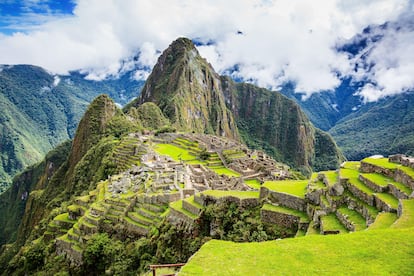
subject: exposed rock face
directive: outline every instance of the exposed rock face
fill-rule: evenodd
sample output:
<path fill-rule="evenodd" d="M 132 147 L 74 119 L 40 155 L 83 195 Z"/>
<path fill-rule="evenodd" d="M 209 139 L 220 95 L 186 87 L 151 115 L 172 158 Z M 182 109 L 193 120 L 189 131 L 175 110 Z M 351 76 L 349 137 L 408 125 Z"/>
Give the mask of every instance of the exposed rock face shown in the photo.
<path fill-rule="evenodd" d="M 303 172 L 308 172 L 311 167 L 319 170 L 332 169 L 338 166 L 343 157 L 331 137 L 313 126 L 298 105 L 278 92 L 271 91 L 248 84 L 242 83 L 236 83 L 227 77 L 222 77 L 222 81 L 227 105 L 234 115 L 236 121 L 242 138 L 251 147 L 262 147 L 278 160 L 282 160 L 295 167 L 302 169 Z"/>
<path fill-rule="evenodd" d="M 163 112 L 170 120 L 174 126 L 183 131 L 205 133 L 237 139 L 238 137 L 238 131 L 232 115 L 226 107 L 222 91 L 220 78 L 207 61 L 200 56 L 197 50 L 192 42 L 185 38 L 179 38 L 170 45 L 163 53 L 158 60 L 142 91 L 140 96 L 133 105 L 138 105 L 147 102 L 153 102 L 159 106 Z"/>

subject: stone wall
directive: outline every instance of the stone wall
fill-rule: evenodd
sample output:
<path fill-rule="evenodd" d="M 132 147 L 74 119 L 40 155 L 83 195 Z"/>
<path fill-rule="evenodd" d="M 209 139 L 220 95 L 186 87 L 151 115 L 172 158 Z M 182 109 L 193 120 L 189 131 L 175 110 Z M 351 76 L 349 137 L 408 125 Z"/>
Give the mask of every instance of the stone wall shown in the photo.
<path fill-rule="evenodd" d="M 350 231 L 354 232 L 355 230 L 355 226 L 352 222 L 348 220 L 348 216 L 344 214 L 343 214 L 337 210 L 336 212 L 336 216 L 341 223 Z"/>
<path fill-rule="evenodd" d="M 170 211 L 167 217 L 167 221 L 172 224 L 176 226 L 180 225 L 184 225 L 189 228 L 192 228 L 195 221 L 191 218 L 184 214 L 172 208 L 170 208 Z"/>
<path fill-rule="evenodd" d="M 388 188 L 390 193 L 394 196 L 399 199 L 407 199 L 410 197 L 407 195 L 403 192 L 398 189 L 398 188 L 391 184 L 388 184 Z"/>
<path fill-rule="evenodd" d="M 360 172 L 367 173 L 377 173 L 385 175 L 391 178 L 394 178 L 394 170 L 383 168 L 382 167 L 367 163 L 362 161 L 360 165 Z"/>
<path fill-rule="evenodd" d="M 368 187 L 376 192 L 386 192 L 388 190 L 388 186 L 380 186 L 373 182 L 367 178 L 365 178 L 361 173 L 359 176 L 359 180 L 361 181 Z"/>
<path fill-rule="evenodd" d="M 261 218 L 262 222 L 272 224 L 274 224 L 288 228 L 297 230 L 299 224 L 300 218 L 296 216 L 288 214 L 262 209 L 261 212 Z"/>
<path fill-rule="evenodd" d="M 374 197 L 365 193 L 354 186 L 348 183 L 347 186 L 348 190 L 355 196 L 368 204 L 368 205 L 373 206 L 374 206 Z"/>
<path fill-rule="evenodd" d="M 348 197 L 346 197 L 345 202 L 349 209 L 352 209 L 356 211 L 362 215 L 365 219 L 368 226 L 369 225 L 374 222 L 376 217 L 371 215 L 369 211 L 366 206 L 365 206 L 359 202 L 352 199 Z"/>
<path fill-rule="evenodd" d="M 381 199 L 376 196 L 374 196 L 375 207 L 379 210 L 382 211 L 388 212 L 392 212 L 396 213 L 397 211 L 397 210 L 393 208 L 385 202 L 381 200 Z"/>
<path fill-rule="evenodd" d="M 265 187 L 261 187 L 260 190 L 260 199 L 266 199 L 266 198 L 272 202 L 272 203 L 277 204 L 293 209 L 305 212 L 306 210 L 306 203 L 305 199 L 279 192 L 272 191 L 268 189 Z"/>
<path fill-rule="evenodd" d="M 73 249 L 70 242 L 64 240 L 58 239 L 56 239 L 56 244 L 55 242 L 56 247 L 56 251 L 57 255 L 66 255 L 67 259 L 69 259 L 71 264 L 71 265 L 78 266 L 82 265 L 83 262 L 82 257 L 82 252 Z"/>
<path fill-rule="evenodd" d="M 395 173 L 394 179 L 395 181 L 400 182 L 411 188 L 413 191 L 414 189 L 414 179 L 410 176 L 408 175 L 403 171 L 399 169 L 397 169 Z"/>
<path fill-rule="evenodd" d="M 183 209 L 184 209 L 194 214 L 199 215 L 201 211 L 201 209 L 194 205 L 184 200 L 183 199 L 182 204 Z"/>

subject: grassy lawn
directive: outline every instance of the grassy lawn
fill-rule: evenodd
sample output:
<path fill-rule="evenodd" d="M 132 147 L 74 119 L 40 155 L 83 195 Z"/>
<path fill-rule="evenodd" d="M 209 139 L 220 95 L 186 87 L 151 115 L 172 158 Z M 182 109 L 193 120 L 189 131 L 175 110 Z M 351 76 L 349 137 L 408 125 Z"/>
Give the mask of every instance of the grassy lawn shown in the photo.
<path fill-rule="evenodd" d="M 398 199 L 391 195 L 392 194 L 384 193 L 376 193 L 375 195 L 380 199 L 392 207 L 392 208 L 397 209 L 398 207 Z"/>
<path fill-rule="evenodd" d="M 172 202 L 169 204 L 170 208 L 171 208 L 191 218 L 192 219 L 197 219 L 198 217 L 198 216 L 184 209 L 183 210 L 182 204 L 182 200 L 177 200 L 179 201 Z"/>
<path fill-rule="evenodd" d="M 362 176 L 372 182 L 378 185 L 379 186 L 384 187 L 388 186 L 388 182 L 389 183 L 394 180 L 392 180 L 389 178 L 383 175 L 376 173 L 361 173 Z"/>
<path fill-rule="evenodd" d="M 346 207 L 342 207 L 337 210 L 341 213 L 348 216 L 349 221 L 351 221 L 354 223 L 355 227 L 355 231 L 359 231 L 367 228 L 365 219 L 357 212 L 354 210 L 349 209 Z"/>
<path fill-rule="evenodd" d="M 244 180 L 244 183 L 250 187 L 254 189 L 260 189 L 261 185 L 260 181 L 256 179 L 250 179 L 248 180 Z"/>
<path fill-rule="evenodd" d="M 71 220 L 69 217 L 69 214 L 67 213 L 63 213 L 59 215 L 54 218 L 54 220 L 59 221 L 67 222 L 69 223 L 73 223 L 77 222 L 75 220 Z"/>
<path fill-rule="evenodd" d="M 225 167 L 209 167 L 209 169 L 210 169 L 216 173 L 216 174 L 221 175 L 223 174 L 232 177 L 239 177 L 240 175 L 240 174 L 232 170 Z"/>
<path fill-rule="evenodd" d="M 345 235 L 331 235 L 327 236 L 313 235 L 303 237 L 256 243 L 237 243 L 226 241 L 212 240 L 203 245 L 201 249 L 195 254 L 183 268 L 179 275 L 365 275 L 412 275 L 414 268 L 413 255 L 414 233 L 413 229 L 392 230 L 388 229 L 375 231 L 363 231 Z"/>
<path fill-rule="evenodd" d="M 349 181 L 349 183 L 357 188 L 361 191 L 368 195 L 372 195 L 374 192 L 373 190 L 368 187 L 361 181 L 357 178 L 350 178 Z"/>
<path fill-rule="evenodd" d="M 154 149 L 157 153 L 161 155 L 165 155 L 169 156 L 176 161 L 178 161 L 183 160 L 183 161 L 196 159 L 196 156 L 192 155 L 186 150 L 171 144 L 157 144 Z"/>
<path fill-rule="evenodd" d="M 342 167 L 345 168 L 349 169 L 356 170 L 358 171 L 360 167 L 360 161 L 347 161 L 346 163 L 345 161 Z"/>
<path fill-rule="evenodd" d="M 326 172 L 322 172 L 320 173 L 324 174 L 327 180 L 328 184 L 328 186 L 333 186 L 337 181 L 338 173 L 335 171 L 324 171 Z"/>
<path fill-rule="evenodd" d="M 341 168 L 339 172 L 340 179 L 341 178 L 343 179 L 358 178 L 359 173 L 358 170 L 351 169 L 347 168 Z"/>
<path fill-rule="evenodd" d="M 309 221 L 309 219 L 305 212 L 301 212 L 296 210 L 281 206 L 275 206 L 267 203 L 263 205 L 262 209 L 279 213 L 287 214 L 299 217 L 301 222 L 305 222 Z"/>
<path fill-rule="evenodd" d="M 266 181 L 263 185 L 263 187 L 265 187 L 273 191 L 285 193 L 293 195 L 302 198 L 304 198 L 306 193 L 306 187 L 309 181 L 310 180 L 288 180 L 284 181 Z"/>
<path fill-rule="evenodd" d="M 384 168 L 394 170 L 401 165 L 398 164 L 392 163 L 390 163 L 388 158 L 366 158 L 361 161 L 362 162 L 363 162 L 374 165 Z"/>
<path fill-rule="evenodd" d="M 395 222 L 397 218 L 397 213 L 381 212 L 376 218 L 374 222 L 368 227 L 369 230 L 380 229 L 384 229 L 388 228 Z"/>
<path fill-rule="evenodd" d="M 217 198 L 231 196 L 236 197 L 241 199 L 250 198 L 259 198 L 259 192 L 257 191 L 231 191 L 213 190 L 205 190 L 207 191 L 203 191 L 202 194 L 212 196 Z"/>
<path fill-rule="evenodd" d="M 400 218 L 390 227 L 392 228 L 404 228 L 413 227 L 414 225 L 414 199 L 409 199 L 411 200 L 401 200 L 402 206 L 402 214 Z M 412 231 L 414 232 L 413 228 Z"/>
<path fill-rule="evenodd" d="M 342 233 L 347 233 L 348 231 L 344 226 L 338 219 L 335 214 L 331 213 L 331 214 L 324 216 L 321 217 L 321 221 L 323 226 L 323 230 L 326 231 L 334 231 L 339 230 L 341 234 Z"/>

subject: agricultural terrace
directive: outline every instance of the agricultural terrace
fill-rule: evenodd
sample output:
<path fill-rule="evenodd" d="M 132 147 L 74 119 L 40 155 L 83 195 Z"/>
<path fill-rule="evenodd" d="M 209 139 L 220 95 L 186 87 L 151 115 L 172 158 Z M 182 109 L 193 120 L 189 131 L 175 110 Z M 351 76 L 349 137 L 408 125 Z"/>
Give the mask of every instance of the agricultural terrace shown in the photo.
<path fill-rule="evenodd" d="M 310 180 L 287 180 L 283 181 L 266 181 L 262 186 L 274 191 L 289 194 L 302 198 L 304 198 L 306 193 L 306 187 L 309 181 Z"/>

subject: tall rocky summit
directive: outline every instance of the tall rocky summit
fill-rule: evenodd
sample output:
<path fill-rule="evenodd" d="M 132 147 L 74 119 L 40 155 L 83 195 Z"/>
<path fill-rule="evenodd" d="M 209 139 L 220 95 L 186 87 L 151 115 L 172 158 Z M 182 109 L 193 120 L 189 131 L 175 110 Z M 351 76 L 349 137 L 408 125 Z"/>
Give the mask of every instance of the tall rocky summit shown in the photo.
<path fill-rule="evenodd" d="M 159 58 L 140 95 L 135 104 L 142 104 L 146 102 L 153 102 L 158 105 L 174 126 L 179 130 L 183 131 L 205 133 L 237 139 L 239 138 L 237 127 L 233 117 L 226 106 L 221 84 L 220 77 L 206 60 L 201 57 L 194 45 L 189 39 L 183 38 L 179 38 L 168 47 Z"/>
<path fill-rule="evenodd" d="M 155 102 L 178 130 L 213 134 L 241 140 L 251 147 L 263 149 L 277 159 L 299 169 L 307 174 L 311 168 L 319 170 L 335 168 L 343 160 L 343 156 L 332 139 L 329 135 L 314 127 L 298 105 L 280 93 L 261 88 L 250 84 L 236 83 L 227 77 L 220 77 L 206 60 L 200 56 L 191 40 L 184 38 L 179 38 L 170 45 L 159 58 L 140 95 L 131 105 L 138 106 L 148 102 Z"/>

